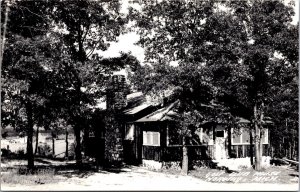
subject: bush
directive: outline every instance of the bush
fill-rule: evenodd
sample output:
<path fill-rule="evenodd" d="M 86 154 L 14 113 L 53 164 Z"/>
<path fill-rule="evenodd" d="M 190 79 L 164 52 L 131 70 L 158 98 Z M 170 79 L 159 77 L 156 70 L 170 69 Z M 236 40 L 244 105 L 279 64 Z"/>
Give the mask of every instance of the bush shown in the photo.
<path fill-rule="evenodd" d="M 47 157 L 51 157 L 52 155 L 52 150 L 50 146 L 51 145 L 49 145 L 46 143 L 42 144 L 44 145 L 38 146 L 38 153 L 40 156 Z"/>
<path fill-rule="evenodd" d="M 16 152 L 16 156 L 19 158 L 24 158 L 25 156 L 25 154 L 24 149 L 18 149 Z"/>
<path fill-rule="evenodd" d="M 11 154 L 11 151 L 8 149 L 2 148 L 1 151 L 1 156 L 6 157 L 10 154 Z"/>
<path fill-rule="evenodd" d="M 3 134 L 2 132 L 2 137 L 3 139 L 7 138 L 8 134 L 8 132 L 4 132 Z"/>

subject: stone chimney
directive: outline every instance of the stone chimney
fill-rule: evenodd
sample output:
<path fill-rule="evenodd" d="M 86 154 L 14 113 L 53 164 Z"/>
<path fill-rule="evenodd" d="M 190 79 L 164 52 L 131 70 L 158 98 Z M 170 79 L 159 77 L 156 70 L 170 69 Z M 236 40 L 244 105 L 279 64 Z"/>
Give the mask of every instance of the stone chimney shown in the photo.
<path fill-rule="evenodd" d="M 109 82 L 107 93 L 107 110 L 105 130 L 105 162 L 109 165 L 120 165 L 123 160 L 123 153 L 122 134 L 121 130 L 122 126 L 121 122 L 119 120 L 121 109 L 125 107 L 127 104 L 125 92 L 125 75 L 113 75 Z"/>

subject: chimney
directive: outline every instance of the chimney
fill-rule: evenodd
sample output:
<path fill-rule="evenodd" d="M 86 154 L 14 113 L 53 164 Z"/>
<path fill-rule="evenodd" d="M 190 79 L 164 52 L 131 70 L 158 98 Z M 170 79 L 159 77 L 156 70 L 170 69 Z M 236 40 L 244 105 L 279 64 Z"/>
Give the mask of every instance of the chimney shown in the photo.
<path fill-rule="evenodd" d="M 123 75 L 115 75 L 111 77 L 108 87 L 107 96 L 107 109 L 110 110 L 117 111 L 125 107 L 127 104 L 125 92 L 125 76 Z"/>
<path fill-rule="evenodd" d="M 121 109 L 123 109 L 127 104 L 125 92 L 125 75 L 113 75 L 109 82 L 107 94 L 107 110 L 105 130 L 105 161 L 108 166 L 115 165 L 120 165 L 123 160 L 123 151 L 122 134 L 121 129 L 123 124 L 119 120 Z"/>

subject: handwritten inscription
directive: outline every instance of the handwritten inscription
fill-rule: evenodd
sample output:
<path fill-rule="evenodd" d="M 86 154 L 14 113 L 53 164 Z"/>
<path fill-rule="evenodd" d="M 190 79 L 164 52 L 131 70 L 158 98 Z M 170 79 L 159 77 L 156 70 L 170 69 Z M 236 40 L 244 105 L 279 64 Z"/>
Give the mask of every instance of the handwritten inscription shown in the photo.
<path fill-rule="evenodd" d="M 279 171 L 275 171 L 275 172 L 250 172 L 238 172 L 229 174 L 225 174 L 225 172 L 215 172 L 207 173 L 205 177 L 207 182 L 235 182 L 233 183 L 245 182 L 249 181 L 256 182 L 273 182 L 278 180 L 278 176 L 280 173 Z"/>

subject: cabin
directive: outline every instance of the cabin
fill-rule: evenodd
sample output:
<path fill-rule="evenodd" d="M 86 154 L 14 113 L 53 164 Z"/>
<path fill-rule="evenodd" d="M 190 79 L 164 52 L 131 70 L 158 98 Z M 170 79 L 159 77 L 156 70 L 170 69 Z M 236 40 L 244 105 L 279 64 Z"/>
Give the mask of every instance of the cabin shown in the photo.
<path fill-rule="evenodd" d="M 173 118 L 175 113 L 172 109 L 176 106 L 176 102 L 174 102 L 158 109 L 147 115 L 134 121 L 124 122 L 124 157 L 127 157 L 137 163 L 142 163 L 144 164 L 153 161 L 160 162 L 181 161 L 182 157 L 182 139 L 178 133 L 179 128 L 176 124 Z M 191 138 L 187 142 L 189 157 L 192 160 L 203 160 L 212 159 L 217 160 L 231 158 L 237 158 L 250 157 L 251 150 L 250 145 L 250 130 L 249 132 L 250 121 L 243 118 L 238 118 L 239 128 L 228 127 L 225 123 L 221 123 L 205 122 L 198 127 L 191 128 L 192 134 Z M 270 121 L 267 127 L 262 131 L 263 143 L 263 155 L 267 156 L 268 152 L 269 136 L 268 126 L 272 123 Z"/>
<path fill-rule="evenodd" d="M 150 163 L 159 164 L 166 162 L 177 162 L 182 160 L 182 139 L 178 133 L 179 129 L 177 123 L 173 120 L 176 115 L 175 108 L 178 102 L 172 102 L 152 103 L 146 100 L 146 96 L 139 92 L 128 94 L 120 94 L 120 90 L 118 90 L 118 97 L 114 96 L 115 100 L 108 99 L 107 107 L 104 112 L 113 108 L 115 103 L 120 107 L 114 112 L 115 116 L 110 117 L 110 123 L 98 123 L 93 130 L 88 133 L 86 137 L 85 154 L 88 156 L 95 156 L 99 158 L 104 162 L 107 158 L 110 162 L 115 161 L 120 161 L 129 164 L 137 165 Z M 255 154 L 250 145 L 251 141 L 251 134 L 249 130 L 250 121 L 244 118 L 238 117 L 238 128 L 229 127 L 226 123 L 204 122 L 197 127 L 191 127 L 191 136 L 187 142 L 189 158 L 192 160 L 205 160 L 249 157 L 251 153 Z M 262 131 L 263 143 L 263 154 L 265 157 L 268 153 L 269 138 L 269 131 L 270 121 L 266 121 L 265 129 Z M 124 84 L 124 78 L 115 78 L 115 81 L 122 81 Z M 121 88 L 118 84 L 116 90 Z"/>

